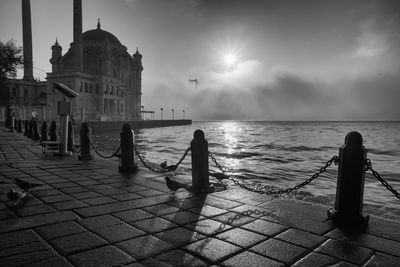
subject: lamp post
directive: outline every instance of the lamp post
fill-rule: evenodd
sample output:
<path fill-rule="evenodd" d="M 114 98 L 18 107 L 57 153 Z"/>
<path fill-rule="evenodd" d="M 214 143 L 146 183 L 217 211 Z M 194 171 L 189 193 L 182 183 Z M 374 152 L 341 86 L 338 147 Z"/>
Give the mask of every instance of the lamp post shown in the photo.
<path fill-rule="evenodd" d="M 141 107 L 141 116 L 142 120 L 145 120 L 145 115 L 142 111 L 144 110 L 144 106 L 142 104 Z"/>
<path fill-rule="evenodd" d="M 174 120 L 174 109 L 172 109 L 172 120 Z"/>
<path fill-rule="evenodd" d="M 160 108 L 161 112 L 161 120 L 163 120 L 163 108 Z"/>
<path fill-rule="evenodd" d="M 183 111 L 183 120 L 185 120 L 185 110 L 181 110 Z"/>

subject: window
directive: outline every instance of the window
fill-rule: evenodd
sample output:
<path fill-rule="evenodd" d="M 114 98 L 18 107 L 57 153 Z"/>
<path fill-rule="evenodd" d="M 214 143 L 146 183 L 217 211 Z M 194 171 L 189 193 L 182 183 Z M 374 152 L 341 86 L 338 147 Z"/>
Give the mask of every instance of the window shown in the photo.
<path fill-rule="evenodd" d="M 89 93 L 93 93 L 93 84 L 89 84 Z"/>
<path fill-rule="evenodd" d="M 95 93 L 98 94 L 99 94 L 99 84 L 96 84 L 95 87 Z"/>
<path fill-rule="evenodd" d="M 16 88 L 13 88 L 12 91 L 12 96 L 15 97 L 16 97 L 17 93 Z"/>
<path fill-rule="evenodd" d="M 119 96 L 120 92 L 120 90 L 118 86 L 116 90 L 116 95 Z"/>
<path fill-rule="evenodd" d="M 83 90 L 83 82 L 81 80 L 80 85 L 80 92 L 84 91 Z"/>
<path fill-rule="evenodd" d="M 28 97 L 28 91 L 26 87 L 24 90 L 24 97 Z"/>
<path fill-rule="evenodd" d="M 111 86 L 111 90 L 110 94 L 113 95 L 114 93 L 114 86 Z"/>
<path fill-rule="evenodd" d="M 86 94 L 88 91 L 88 85 L 86 81 L 84 85 L 85 90 Z"/>
<path fill-rule="evenodd" d="M 71 81 L 68 81 L 68 87 L 72 89 L 73 89 L 71 86 Z"/>
<path fill-rule="evenodd" d="M 107 94 L 108 92 L 109 87 L 107 83 L 105 86 L 105 90 L 104 93 Z"/>

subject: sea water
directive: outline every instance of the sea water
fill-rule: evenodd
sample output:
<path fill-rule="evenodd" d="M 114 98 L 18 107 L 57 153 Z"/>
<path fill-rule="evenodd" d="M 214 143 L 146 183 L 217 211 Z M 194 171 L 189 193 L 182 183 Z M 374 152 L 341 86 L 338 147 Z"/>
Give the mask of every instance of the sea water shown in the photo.
<path fill-rule="evenodd" d="M 211 121 L 207 122 L 195 122 L 191 125 L 159 128 L 141 129 L 135 131 L 135 142 L 138 150 L 148 162 L 158 164 L 166 160 L 169 165 L 177 163 L 193 138 L 193 132 L 197 129 L 203 130 L 209 145 L 209 151 L 213 153 L 220 164 L 230 172 L 233 176 L 241 181 L 247 181 L 260 183 L 281 188 L 291 187 L 309 178 L 321 168 L 333 156 L 339 154 L 339 147 L 343 145 L 347 133 L 351 131 L 358 131 L 363 136 L 363 143 L 367 150 L 367 157 L 371 160 L 373 168 L 396 190 L 400 192 L 400 122 L 287 122 L 233 121 Z M 327 171 L 297 193 L 292 194 L 292 197 L 330 204 L 334 203 L 337 179 L 337 166 L 332 164 Z M 372 209 L 379 209 L 381 214 L 390 213 L 400 215 L 400 201 L 377 180 L 368 171 L 365 179 L 364 202 Z M 95 145 L 102 152 L 111 154 L 119 146 L 121 129 L 110 129 L 109 131 L 97 132 L 93 128 L 93 137 Z M 178 172 L 190 172 L 190 154 L 183 162 Z M 211 160 L 209 168 L 213 171 L 217 171 Z"/>

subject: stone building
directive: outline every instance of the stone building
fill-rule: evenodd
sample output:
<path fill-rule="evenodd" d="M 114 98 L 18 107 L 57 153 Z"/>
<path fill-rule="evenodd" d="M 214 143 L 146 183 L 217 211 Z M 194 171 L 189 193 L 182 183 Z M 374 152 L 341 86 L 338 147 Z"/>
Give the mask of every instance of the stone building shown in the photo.
<path fill-rule="evenodd" d="M 60 82 L 79 93 L 79 96 L 71 100 L 72 104 L 72 111 L 75 116 L 75 120 L 79 121 L 83 118 L 87 120 L 116 121 L 140 119 L 141 95 L 142 56 L 137 49 L 133 55 L 128 54 L 126 47 L 111 33 L 102 29 L 99 20 L 96 28 L 82 33 L 82 0 L 73 0 L 73 41 L 65 54 L 62 53 L 62 48 L 56 40 L 51 49 L 51 55 L 50 62 L 53 70 L 46 75 L 47 82 L 35 82 L 32 77 L 32 49 L 30 19 L 30 5 L 29 0 L 22 0 L 23 8 L 24 55 L 31 57 L 24 66 L 24 80 L 9 80 L 10 95 L 14 95 L 14 83 L 25 84 L 32 84 L 26 89 L 31 97 L 31 105 L 35 104 L 43 106 L 47 111 L 47 118 L 57 119 L 57 104 L 63 97 L 61 93 L 54 89 L 53 82 Z M 24 88 L 18 85 L 22 91 L 17 90 L 16 95 L 25 94 Z M 27 54 L 25 48 L 29 49 Z"/>

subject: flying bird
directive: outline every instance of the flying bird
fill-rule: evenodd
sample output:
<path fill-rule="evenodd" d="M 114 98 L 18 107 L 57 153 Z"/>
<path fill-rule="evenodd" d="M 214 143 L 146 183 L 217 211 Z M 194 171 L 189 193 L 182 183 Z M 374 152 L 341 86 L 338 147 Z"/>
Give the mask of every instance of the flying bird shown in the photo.
<path fill-rule="evenodd" d="M 29 191 L 29 189 L 40 186 L 42 186 L 42 184 L 32 183 L 19 179 L 20 178 L 15 178 L 15 181 L 18 186 L 22 189 L 26 191 Z"/>
<path fill-rule="evenodd" d="M 199 83 L 198 79 L 189 79 L 190 84 L 191 83 L 193 83 L 197 86 L 196 87 L 200 84 Z"/>

